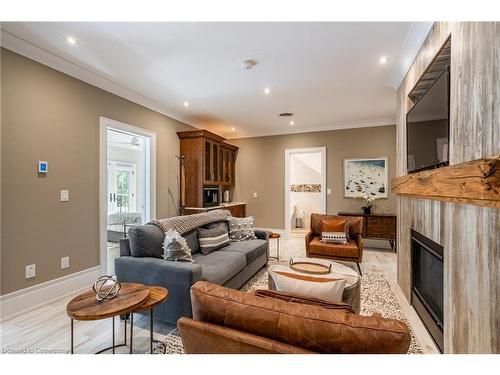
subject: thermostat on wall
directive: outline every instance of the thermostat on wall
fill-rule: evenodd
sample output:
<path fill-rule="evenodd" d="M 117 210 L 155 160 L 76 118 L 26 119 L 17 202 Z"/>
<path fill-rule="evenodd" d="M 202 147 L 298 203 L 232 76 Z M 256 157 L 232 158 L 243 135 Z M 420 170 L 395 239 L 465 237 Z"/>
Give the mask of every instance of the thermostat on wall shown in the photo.
<path fill-rule="evenodd" d="M 47 173 L 48 171 L 48 162 L 46 161 L 39 161 L 38 164 L 38 173 Z"/>

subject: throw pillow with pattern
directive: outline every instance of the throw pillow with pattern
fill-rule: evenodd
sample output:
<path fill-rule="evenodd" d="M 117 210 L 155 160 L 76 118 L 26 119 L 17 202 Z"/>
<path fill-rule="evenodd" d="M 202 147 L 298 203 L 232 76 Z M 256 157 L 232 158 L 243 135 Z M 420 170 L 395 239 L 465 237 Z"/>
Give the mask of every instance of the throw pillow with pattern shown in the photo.
<path fill-rule="evenodd" d="M 234 242 L 250 240 L 256 238 L 254 227 L 254 216 L 243 218 L 238 218 L 232 217 L 228 218 L 229 230 L 229 236 L 230 240 Z"/>
<path fill-rule="evenodd" d="M 181 236 L 178 232 L 170 228 L 165 234 L 163 246 L 164 253 L 163 258 L 170 261 L 178 261 L 193 262 L 193 260 L 189 246 L 187 244 L 186 239 Z"/>
<path fill-rule="evenodd" d="M 207 255 L 212 252 L 219 249 L 229 245 L 230 244 L 228 233 L 226 229 L 221 227 L 216 227 L 218 228 L 210 229 L 198 228 L 198 238 L 201 251 L 203 255 Z"/>

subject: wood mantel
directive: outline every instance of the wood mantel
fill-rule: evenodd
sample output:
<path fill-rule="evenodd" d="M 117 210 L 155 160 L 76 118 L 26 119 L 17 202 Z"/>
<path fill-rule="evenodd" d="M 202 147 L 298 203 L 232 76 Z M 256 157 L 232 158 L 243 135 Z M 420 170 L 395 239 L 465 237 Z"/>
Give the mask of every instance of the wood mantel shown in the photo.
<path fill-rule="evenodd" d="M 398 195 L 415 197 L 457 203 L 500 208 L 500 155 L 494 157 L 481 159 L 432 170 L 424 171 L 395 178 L 391 182 L 391 191 Z"/>

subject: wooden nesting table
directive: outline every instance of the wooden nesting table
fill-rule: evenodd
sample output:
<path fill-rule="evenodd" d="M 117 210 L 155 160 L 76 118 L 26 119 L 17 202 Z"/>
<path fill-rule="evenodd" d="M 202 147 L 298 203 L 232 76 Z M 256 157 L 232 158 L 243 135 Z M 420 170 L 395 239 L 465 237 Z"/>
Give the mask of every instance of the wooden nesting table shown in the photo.
<path fill-rule="evenodd" d="M 131 319 L 130 330 L 130 354 L 133 350 L 133 316 L 134 312 L 150 311 L 150 352 L 153 353 L 153 308 L 167 300 L 169 291 L 165 288 L 154 286 L 145 286 L 141 284 L 129 283 L 122 283 L 121 288 L 116 297 L 109 300 L 97 301 L 93 290 L 87 291 L 77 296 L 70 301 L 66 308 L 67 313 L 71 320 L 71 353 L 74 354 L 74 320 L 88 321 L 112 318 L 112 346 L 101 350 L 98 353 L 111 349 L 114 355 L 116 347 L 127 346 L 127 320 L 129 314 Z M 125 315 L 124 336 L 124 344 L 115 345 L 115 317 L 121 315 Z"/>

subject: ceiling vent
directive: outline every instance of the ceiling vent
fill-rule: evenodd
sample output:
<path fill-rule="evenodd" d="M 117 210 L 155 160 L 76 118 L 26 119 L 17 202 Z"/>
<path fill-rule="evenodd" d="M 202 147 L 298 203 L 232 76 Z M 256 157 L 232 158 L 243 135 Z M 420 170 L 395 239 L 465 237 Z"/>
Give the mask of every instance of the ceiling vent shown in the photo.
<path fill-rule="evenodd" d="M 281 117 L 288 117 L 293 116 L 293 113 L 285 112 L 281 113 L 278 115 Z"/>
<path fill-rule="evenodd" d="M 257 65 L 257 61 L 253 59 L 247 59 L 242 62 L 242 68 L 246 70 L 252 69 L 253 68 Z"/>

